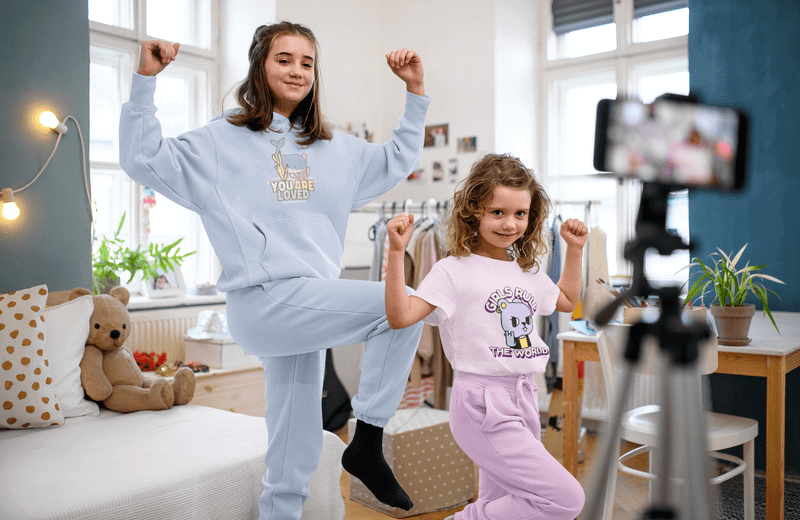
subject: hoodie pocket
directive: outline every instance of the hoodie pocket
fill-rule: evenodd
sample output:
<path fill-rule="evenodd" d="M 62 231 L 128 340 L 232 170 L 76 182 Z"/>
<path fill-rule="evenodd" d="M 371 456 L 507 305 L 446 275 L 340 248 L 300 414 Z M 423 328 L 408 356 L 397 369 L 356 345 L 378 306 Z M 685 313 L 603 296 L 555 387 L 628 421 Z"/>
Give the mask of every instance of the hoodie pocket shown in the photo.
<path fill-rule="evenodd" d="M 338 235 L 328 219 L 317 215 L 296 215 L 256 222 L 255 227 L 264 239 L 264 248 L 260 260 L 260 265 L 271 281 L 294 277 L 335 278 L 339 275 L 342 252 L 342 245 Z"/>

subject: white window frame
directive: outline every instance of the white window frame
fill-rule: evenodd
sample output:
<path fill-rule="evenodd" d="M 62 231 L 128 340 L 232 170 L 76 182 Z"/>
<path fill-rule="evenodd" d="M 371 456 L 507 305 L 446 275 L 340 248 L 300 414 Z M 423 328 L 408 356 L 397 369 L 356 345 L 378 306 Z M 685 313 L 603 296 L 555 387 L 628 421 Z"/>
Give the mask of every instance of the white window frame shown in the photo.
<path fill-rule="evenodd" d="M 129 99 L 132 73 L 138 68 L 141 41 L 154 38 L 146 34 L 146 0 L 131 0 L 133 4 L 133 30 L 89 20 L 90 36 L 90 59 L 94 62 L 104 62 L 95 52 L 94 48 L 108 49 L 129 55 L 128 63 L 119 67 L 119 98 L 121 104 Z M 211 49 L 205 49 L 182 43 L 180 50 L 180 66 L 173 72 L 178 72 L 182 69 L 197 69 L 205 71 L 205 83 L 198 87 L 206 93 L 194 92 L 198 105 L 191 109 L 195 116 L 192 127 L 200 126 L 209 120 L 214 108 L 214 104 L 219 98 L 219 77 L 221 69 L 220 30 L 220 0 L 210 0 L 211 16 Z M 144 187 L 138 185 L 125 175 L 118 162 L 90 160 L 90 170 L 117 170 L 120 178 L 113 180 L 115 186 L 120 186 L 120 199 L 112 202 L 112 207 L 119 208 L 119 214 L 112 216 L 113 222 L 117 222 L 123 211 L 127 211 L 126 225 L 121 234 L 130 242 L 129 247 L 134 248 L 140 245 L 146 249 L 149 244 L 148 235 L 143 223 L 144 211 L 141 204 Z M 199 216 L 194 215 L 194 226 L 186 231 L 187 235 L 193 235 L 197 241 L 196 254 L 201 269 L 207 270 L 208 278 L 215 281 L 221 271 L 220 265 L 204 232 Z M 141 293 L 140 280 L 136 279 L 127 286 L 132 293 Z"/>
<path fill-rule="evenodd" d="M 618 95 L 630 95 L 636 93 L 639 75 L 631 74 L 633 70 L 649 65 L 684 59 L 688 62 L 688 34 L 662 40 L 637 43 L 633 43 L 633 0 L 615 0 L 613 4 L 614 19 L 617 35 L 617 45 L 614 50 L 575 58 L 548 58 L 558 46 L 558 40 L 552 29 L 552 13 L 550 0 L 539 0 L 539 48 L 540 106 L 547 108 L 540 112 L 538 126 L 544 130 L 539 132 L 540 170 L 544 172 L 545 186 L 551 186 L 563 179 L 575 180 L 581 178 L 599 180 L 593 173 L 560 175 L 557 140 L 559 136 L 558 113 L 561 108 L 560 94 L 557 83 L 572 78 L 579 79 L 588 76 L 606 74 L 612 71 L 616 78 Z M 616 274 L 627 276 L 632 274 L 629 262 L 623 258 L 624 243 L 632 237 L 639 202 L 640 182 L 633 180 L 617 182 L 617 217 L 616 221 L 618 244 L 607 244 L 615 249 L 618 269 Z M 592 165 L 587 165 L 587 170 L 593 170 Z"/>

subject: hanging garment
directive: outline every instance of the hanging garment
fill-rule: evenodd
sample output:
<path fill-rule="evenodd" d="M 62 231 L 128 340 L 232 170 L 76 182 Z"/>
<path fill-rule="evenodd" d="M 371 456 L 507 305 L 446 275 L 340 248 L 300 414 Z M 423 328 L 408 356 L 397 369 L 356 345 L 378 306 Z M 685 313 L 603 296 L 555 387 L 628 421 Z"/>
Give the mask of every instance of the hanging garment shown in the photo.
<path fill-rule="evenodd" d="M 415 244 L 414 255 L 418 269 L 412 287 L 416 289 L 438 260 L 439 257 L 435 240 L 435 234 L 431 229 L 422 229 L 420 234 Z M 432 374 L 431 363 L 436 349 L 440 344 L 438 331 L 432 326 L 427 323 L 423 325 L 423 330 L 418 348 L 418 354 L 422 360 L 422 368 L 421 372 L 424 376 Z"/>
<path fill-rule="evenodd" d="M 609 282 L 608 264 L 606 246 L 606 235 L 599 227 L 595 227 L 590 232 L 587 240 L 588 244 L 587 250 L 586 271 L 588 275 L 582 304 L 583 318 L 589 320 L 593 320 L 596 314 L 604 307 L 614 299 L 612 294 L 596 282 L 598 278 Z"/>
<path fill-rule="evenodd" d="M 537 329 L 539 332 L 540 338 L 548 344 L 549 341 L 551 325 L 549 316 L 537 316 L 536 321 Z M 548 249 L 539 259 L 539 269 L 548 273 L 550 272 L 552 257 L 552 247 L 548 247 Z M 552 244 L 552 232 L 549 228 L 544 231 L 545 237 L 546 244 Z"/>
<path fill-rule="evenodd" d="M 369 280 L 372 281 L 380 281 L 382 272 L 384 253 L 384 245 L 388 235 L 388 231 L 385 220 L 383 218 L 374 226 L 376 230 L 374 240 L 374 248 Z"/>
<path fill-rule="evenodd" d="M 560 218 L 555 218 L 551 227 L 552 241 L 550 249 L 552 253 L 551 256 L 551 264 L 549 272 L 549 277 L 554 283 L 558 282 L 561 272 L 560 239 Z M 548 344 L 550 352 L 550 364 L 558 364 L 559 353 L 557 337 L 558 331 L 558 312 L 553 312 L 550 316 L 550 335 L 548 340 Z"/>

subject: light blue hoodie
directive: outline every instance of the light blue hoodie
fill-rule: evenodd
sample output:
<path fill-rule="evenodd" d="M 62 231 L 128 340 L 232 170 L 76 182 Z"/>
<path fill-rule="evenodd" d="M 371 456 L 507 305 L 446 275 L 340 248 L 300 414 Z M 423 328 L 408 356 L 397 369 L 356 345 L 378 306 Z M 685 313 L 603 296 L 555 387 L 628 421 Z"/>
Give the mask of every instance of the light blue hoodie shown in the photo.
<path fill-rule="evenodd" d="M 424 136 L 424 122 L 430 98 L 407 93 L 405 111 L 390 140 L 382 145 L 372 144 L 353 136 L 336 132 L 330 141 L 320 140 L 304 148 L 296 144 L 297 128 L 291 129 L 287 117 L 274 113 L 272 127 L 276 131 L 260 132 L 233 125 L 219 117 L 203 127 L 187 132 L 176 138 L 163 138 L 153 99 L 157 78 L 134 74 L 130 100 L 123 105 L 120 120 L 120 162 L 124 171 L 136 182 L 149 187 L 180 205 L 199 214 L 222 267 L 222 274 L 216 287 L 222 292 L 291 277 L 338 278 L 349 212 L 371 201 L 393 188 L 418 167 Z"/>

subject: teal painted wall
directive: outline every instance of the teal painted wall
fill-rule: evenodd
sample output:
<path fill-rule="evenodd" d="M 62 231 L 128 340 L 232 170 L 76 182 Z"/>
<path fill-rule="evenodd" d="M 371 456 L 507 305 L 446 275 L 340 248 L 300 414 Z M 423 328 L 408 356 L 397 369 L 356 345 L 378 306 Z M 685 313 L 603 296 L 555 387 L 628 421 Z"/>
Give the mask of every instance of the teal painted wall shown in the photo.
<path fill-rule="evenodd" d="M 690 0 L 689 64 L 691 89 L 698 94 L 703 102 L 741 108 L 749 114 L 751 121 L 747 185 L 742 192 L 735 194 L 696 191 L 689 195 L 690 234 L 700 247 L 694 254 L 704 259 L 718 247 L 727 252 L 737 251 L 747 242 L 746 257 L 754 264 L 771 264 L 765 272 L 786 281 L 786 286 L 771 285 L 782 298 L 770 298 L 770 310 L 800 312 L 800 195 L 800 30 L 800 3 L 795 0 L 756 2 L 749 0 Z M 756 467 L 765 470 L 765 416 L 766 384 L 764 379 L 740 376 L 714 375 L 711 380 L 714 411 L 752 417 L 760 422 L 760 432 L 756 442 Z M 787 376 L 786 433 L 786 470 L 791 473 L 800 473 L 800 414 L 794 413 L 800 406 L 800 370 Z M 762 305 L 753 299 L 759 309 Z"/>
<path fill-rule="evenodd" d="M 0 188 L 17 189 L 28 183 L 42 167 L 53 149 L 58 134 L 38 124 L 38 116 L 44 110 L 51 110 L 61 119 L 70 114 L 80 123 L 88 158 L 89 120 L 89 33 L 86 0 L 11 0 L 0 2 Z M 91 288 L 91 235 L 90 212 L 84 189 L 80 143 L 77 129 L 72 121 L 67 121 L 68 132 L 64 134 L 53 158 L 37 182 L 14 197 L 22 213 L 14 222 L 0 217 L 0 293 L 45 283 L 51 291 L 69 289 L 80 286 Z"/>

